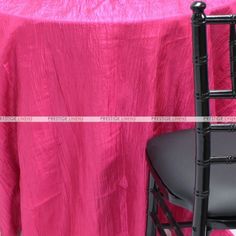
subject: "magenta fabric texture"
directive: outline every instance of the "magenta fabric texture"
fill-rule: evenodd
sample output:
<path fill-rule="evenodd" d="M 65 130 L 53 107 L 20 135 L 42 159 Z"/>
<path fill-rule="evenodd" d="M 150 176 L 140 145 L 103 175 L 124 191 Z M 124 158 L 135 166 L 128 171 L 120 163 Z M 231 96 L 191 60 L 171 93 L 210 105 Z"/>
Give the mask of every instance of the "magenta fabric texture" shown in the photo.
<path fill-rule="evenodd" d="M 194 115 L 190 12 L 191 1 L 160 0 L 0 0 L 0 116 L 111 116 Z M 0 123 L 0 231 L 2 236 L 15 236 L 21 229 L 24 236 L 145 236 L 146 218 L 148 169 L 145 159 L 145 147 L 147 139 L 154 135 L 194 126 L 190 123 L 29 123 Z M 211 26 L 209 30 L 209 72 L 212 88 L 230 88 L 229 72 L 228 27 Z M 236 13 L 236 0 L 208 0 L 208 13 Z M 235 115 L 235 101 L 220 101 L 211 104 L 213 114 L 224 115 Z M 171 206 L 177 218 L 183 220 L 191 219 L 191 212 Z M 232 235 L 226 231 L 215 231 L 213 235 Z M 190 231 L 186 231 L 186 235 L 190 235 Z"/>

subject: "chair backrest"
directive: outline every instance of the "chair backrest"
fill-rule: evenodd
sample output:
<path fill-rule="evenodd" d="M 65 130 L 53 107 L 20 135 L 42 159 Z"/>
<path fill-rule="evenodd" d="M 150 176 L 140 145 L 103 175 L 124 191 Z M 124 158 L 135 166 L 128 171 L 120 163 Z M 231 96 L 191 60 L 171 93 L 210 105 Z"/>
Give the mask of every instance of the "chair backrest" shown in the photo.
<path fill-rule="evenodd" d="M 192 19 L 193 51 L 194 76 L 195 84 L 195 102 L 196 116 L 200 117 L 204 116 L 209 117 L 210 115 L 209 100 L 219 98 L 236 98 L 236 40 L 235 33 L 236 15 L 225 15 L 209 16 L 205 15 L 204 10 L 207 5 L 203 2 L 195 2 L 190 6 L 193 12 Z M 195 187 L 194 219 L 193 229 L 202 228 L 201 226 L 206 221 L 208 209 L 209 190 L 210 172 L 210 164 L 217 162 L 225 162 L 230 163 L 236 162 L 236 158 L 229 156 L 211 158 L 211 132 L 215 132 L 224 130 L 235 131 L 236 127 L 234 124 L 212 124 L 208 122 L 196 122 L 196 164 Z M 207 43 L 207 32 L 206 27 L 210 24 L 228 24 L 230 32 L 229 44 L 230 46 L 230 58 L 231 74 L 232 88 L 229 90 L 209 90 L 208 81 L 208 66 Z M 203 231 L 201 235 L 205 235 Z"/>

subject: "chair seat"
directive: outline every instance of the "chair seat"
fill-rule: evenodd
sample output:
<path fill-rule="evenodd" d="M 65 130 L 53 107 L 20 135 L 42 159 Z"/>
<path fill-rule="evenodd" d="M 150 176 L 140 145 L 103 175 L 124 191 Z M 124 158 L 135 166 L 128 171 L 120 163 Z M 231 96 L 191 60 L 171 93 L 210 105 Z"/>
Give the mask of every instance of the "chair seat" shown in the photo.
<path fill-rule="evenodd" d="M 153 167 L 169 191 L 183 201 L 183 207 L 189 206 L 188 209 L 193 210 L 194 194 L 195 157 L 195 132 L 192 128 L 191 130 L 184 130 L 162 135 L 154 138 L 148 141 L 147 148 L 148 157 Z M 208 210 L 209 217 L 236 217 L 236 164 L 222 164 L 211 164 L 210 181 L 210 187 L 209 206 Z M 232 132 L 211 132 L 211 156 L 217 156 L 236 155 L 236 133 Z"/>

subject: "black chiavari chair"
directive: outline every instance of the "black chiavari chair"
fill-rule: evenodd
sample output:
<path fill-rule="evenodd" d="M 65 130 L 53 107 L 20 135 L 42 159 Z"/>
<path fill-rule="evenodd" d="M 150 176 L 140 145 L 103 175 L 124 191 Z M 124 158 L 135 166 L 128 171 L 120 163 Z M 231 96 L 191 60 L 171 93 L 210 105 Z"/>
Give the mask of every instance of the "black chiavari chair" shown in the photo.
<path fill-rule="evenodd" d="M 236 131 L 236 124 L 213 124 L 208 121 L 206 122 L 196 122 L 196 128 L 191 130 L 184 130 L 162 135 L 154 138 L 148 141 L 146 152 L 151 172 L 149 184 L 149 198 L 147 226 L 146 236 L 155 236 L 157 230 L 160 235 L 167 235 L 165 230 L 170 229 L 174 231 L 177 236 L 184 235 L 182 229 L 188 227 L 192 227 L 192 236 L 201 236 L 210 235 L 211 229 L 221 229 L 236 228 L 236 133 L 231 131 Z M 190 6 L 193 12 L 192 19 L 193 51 L 194 78 L 195 84 L 195 108 L 197 117 L 210 117 L 209 100 L 221 98 L 236 98 L 236 38 L 235 33 L 236 15 L 205 15 L 204 10 L 207 5 L 203 2 L 197 1 Z M 207 25 L 211 24 L 228 24 L 230 31 L 230 58 L 232 90 L 209 90 L 208 81 L 207 31 Z M 177 222 L 166 204 L 166 199 L 174 204 L 193 211 L 193 220 L 190 222 Z M 168 219 L 168 223 L 162 223 L 158 217 L 157 213 L 158 209 L 163 211 Z"/>

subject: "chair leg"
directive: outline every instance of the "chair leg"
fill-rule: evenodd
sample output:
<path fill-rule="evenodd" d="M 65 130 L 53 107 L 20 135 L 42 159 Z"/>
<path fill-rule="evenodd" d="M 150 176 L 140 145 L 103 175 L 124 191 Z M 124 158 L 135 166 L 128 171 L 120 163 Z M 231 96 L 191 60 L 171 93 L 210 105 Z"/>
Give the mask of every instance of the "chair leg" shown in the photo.
<path fill-rule="evenodd" d="M 155 199 L 152 193 L 150 193 L 150 190 L 154 187 L 155 181 L 154 183 L 154 179 L 150 173 L 149 181 L 148 194 L 148 206 L 147 219 L 147 223 L 146 236 L 156 236 L 156 228 L 153 222 L 153 220 L 150 214 L 152 213 L 150 212 L 157 212 L 157 204 Z"/>
<path fill-rule="evenodd" d="M 211 228 L 207 228 L 206 236 L 210 236 L 212 229 Z"/>
<path fill-rule="evenodd" d="M 184 235 L 180 227 L 174 218 L 171 212 L 168 207 L 165 203 L 163 199 L 159 190 L 155 188 L 154 188 L 153 192 L 154 196 L 157 200 L 159 205 L 163 212 L 166 216 L 170 224 L 174 230 L 176 234 L 176 236 L 184 236 Z"/>

